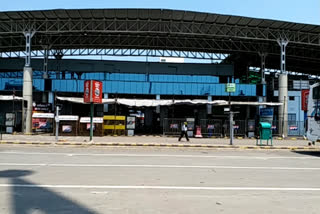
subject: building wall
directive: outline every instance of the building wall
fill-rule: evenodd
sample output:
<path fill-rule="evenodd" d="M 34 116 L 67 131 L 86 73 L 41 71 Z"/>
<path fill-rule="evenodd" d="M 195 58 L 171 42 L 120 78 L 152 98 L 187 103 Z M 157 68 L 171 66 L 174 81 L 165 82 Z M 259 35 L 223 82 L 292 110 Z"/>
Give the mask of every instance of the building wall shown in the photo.
<path fill-rule="evenodd" d="M 103 93 L 111 93 L 132 94 L 173 95 L 201 95 L 206 96 L 210 95 L 215 96 L 228 96 L 228 93 L 225 92 L 225 84 L 215 83 L 194 83 L 172 82 L 160 82 L 149 80 L 151 81 L 131 81 L 109 80 L 102 80 L 103 84 Z M 52 91 L 73 92 L 77 92 L 82 93 L 84 86 L 84 80 L 52 80 Z M 256 96 L 256 86 L 248 84 L 238 84 L 236 88 L 236 92 L 230 94 L 233 96 Z"/>
<path fill-rule="evenodd" d="M 304 111 L 301 110 L 301 91 L 288 91 L 288 114 L 295 114 L 295 117 L 297 121 L 304 121 Z M 275 91 L 274 94 L 274 96 L 278 97 L 278 91 Z M 289 99 L 291 98 L 292 100 Z M 288 119 L 289 121 L 289 118 Z"/>

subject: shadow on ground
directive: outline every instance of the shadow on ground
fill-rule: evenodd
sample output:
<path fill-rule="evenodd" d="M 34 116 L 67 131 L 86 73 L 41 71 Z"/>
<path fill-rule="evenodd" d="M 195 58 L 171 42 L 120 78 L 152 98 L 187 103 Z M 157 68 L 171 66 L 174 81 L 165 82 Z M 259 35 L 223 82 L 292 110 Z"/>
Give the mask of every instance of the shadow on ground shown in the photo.
<path fill-rule="evenodd" d="M 8 178 L 12 186 L 11 189 L 11 196 L 13 213 L 16 214 L 42 213 L 47 214 L 69 214 L 73 213 L 78 214 L 95 214 L 97 213 L 72 200 L 65 197 L 47 188 L 44 188 L 28 181 L 20 177 L 31 175 L 34 171 L 24 170 L 7 170 L 3 171 L 0 171 L 0 178 Z"/>
<path fill-rule="evenodd" d="M 292 151 L 295 153 L 303 155 L 308 155 L 313 156 L 320 157 L 320 151 Z"/>

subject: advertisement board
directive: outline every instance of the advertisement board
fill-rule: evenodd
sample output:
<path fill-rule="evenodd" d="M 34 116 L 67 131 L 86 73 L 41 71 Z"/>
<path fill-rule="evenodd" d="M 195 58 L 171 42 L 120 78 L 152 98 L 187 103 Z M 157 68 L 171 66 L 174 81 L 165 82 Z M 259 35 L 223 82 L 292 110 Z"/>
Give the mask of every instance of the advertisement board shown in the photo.
<path fill-rule="evenodd" d="M 54 114 L 52 113 L 33 113 L 32 118 L 54 118 Z"/>
<path fill-rule="evenodd" d="M 261 108 L 260 111 L 260 122 L 266 122 L 272 124 L 273 122 L 273 112 L 274 114 L 273 108 Z"/>
<path fill-rule="evenodd" d="M 33 130 L 42 132 L 43 131 L 47 131 L 51 130 L 53 126 L 52 121 L 52 119 L 46 118 L 32 118 L 32 128 Z"/>
<path fill-rule="evenodd" d="M 102 83 L 101 81 L 91 80 L 86 80 L 84 84 L 84 102 L 87 103 L 102 103 Z"/>
<path fill-rule="evenodd" d="M 308 101 L 309 93 L 309 89 L 304 89 L 306 90 L 301 90 L 301 110 L 306 111 L 308 110 Z"/>
<path fill-rule="evenodd" d="M 87 123 L 86 125 L 86 129 L 89 130 L 90 130 L 91 125 L 89 124 L 91 123 Z M 95 131 L 95 124 L 93 124 L 93 131 Z"/>
<path fill-rule="evenodd" d="M 79 120 L 79 116 L 75 115 L 59 115 L 59 121 L 78 121 Z"/>
<path fill-rule="evenodd" d="M 52 108 L 52 104 L 50 103 L 33 103 L 33 111 L 48 112 L 48 113 L 50 112 Z"/>
<path fill-rule="evenodd" d="M 63 125 L 62 128 L 62 132 L 65 133 L 71 133 L 72 131 L 72 126 L 70 125 Z"/>
<path fill-rule="evenodd" d="M 135 117 L 127 117 L 127 129 L 135 129 Z"/>
<path fill-rule="evenodd" d="M 15 113 L 6 113 L 6 118 L 5 125 L 8 126 L 15 126 Z"/>
<path fill-rule="evenodd" d="M 90 123 L 90 117 L 81 117 L 80 119 L 80 123 Z M 93 119 L 93 123 L 103 123 L 103 117 L 94 117 Z"/>

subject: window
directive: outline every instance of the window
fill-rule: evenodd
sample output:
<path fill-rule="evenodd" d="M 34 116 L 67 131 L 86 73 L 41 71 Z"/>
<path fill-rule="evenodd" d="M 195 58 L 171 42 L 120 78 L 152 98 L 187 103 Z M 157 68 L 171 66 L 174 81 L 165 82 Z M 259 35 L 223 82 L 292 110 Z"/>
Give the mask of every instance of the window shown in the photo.
<path fill-rule="evenodd" d="M 288 115 L 288 124 L 290 125 L 295 124 L 296 120 L 296 114 L 292 113 L 294 114 L 291 113 L 289 114 Z"/>
<path fill-rule="evenodd" d="M 318 86 L 314 88 L 313 89 L 313 99 L 319 99 L 320 97 L 320 87 Z"/>
<path fill-rule="evenodd" d="M 296 100 L 295 99 L 295 97 L 293 96 L 289 96 L 289 100 L 292 101 Z"/>

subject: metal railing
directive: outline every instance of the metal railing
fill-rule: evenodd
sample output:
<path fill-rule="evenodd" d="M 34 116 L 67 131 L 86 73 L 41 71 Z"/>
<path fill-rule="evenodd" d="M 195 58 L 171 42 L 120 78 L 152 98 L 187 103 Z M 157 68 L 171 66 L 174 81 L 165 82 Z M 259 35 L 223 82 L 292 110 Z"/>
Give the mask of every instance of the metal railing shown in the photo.
<path fill-rule="evenodd" d="M 194 125 L 193 129 L 189 129 L 189 131 L 193 131 L 194 135 L 196 134 L 196 128 L 197 126 L 201 128 L 201 133 L 203 137 L 222 137 L 229 136 L 229 120 L 209 119 L 200 119 L 199 121 L 195 121 L 195 125 Z M 255 137 L 258 132 L 258 124 L 252 124 L 252 120 L 234 120 L 234 136 L 244 137 L 248 137 L 249 133 L 254 133 Z M 181 131 L 181 127 L 183 123 L 187 120 L 183 118 L 165 118 L 163 124 L 163 135 L 179 136 Z M 288 136 L 302 136 L 306 135 L 305 121 L 288 121 Z M 279 122 L 274 120 L 271 127 L 273 136 L 280 136 L 279 129 Z"/>
<path fill-rule="evenodd" d="M 246 135 L 246 121 L 244 120 L 235 120 L 234 123 L 233 127 L 234 131 L 234 136 L 240 136 L 245 137 Z M 225 130 L 224 134 L 225 136 L 229 136 L 230 134 L 230 128 L 229 121 L 225 121 L 225 124 L 224 122 L 223 126 Z"/>
<path fill-rule="evenodd" d="M 306 135 L 306 121 L 288 121 L 288 136 L 302 136 Z M 277 121 L 273 121 L 272 128 L 272 135 L 275 136 L 280 136 L 279 129 L 279 122 Z"/>
<path fill-rule="evenodd" d="M 201 132 L 204 138 L 205 137 L 214 137 L 212 136 L 218 137 L 222 137 L 223 135 L 223 131 L 222 120 L 206 119 L 201 119 L 200 122 Z"/>
<path fill-rule="evenodd" d="M 179 136 L 181 131 L 181 127 L 184 121 L 185 123 L 186 119 L 182 118 L 165 118 L 163 122 L 163 135 Z"/>

